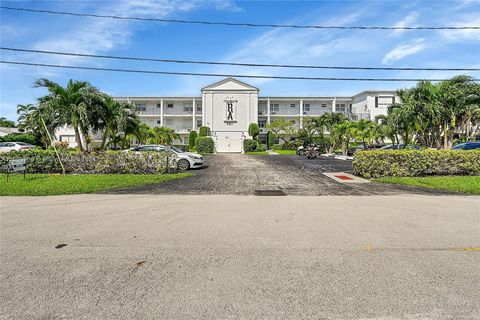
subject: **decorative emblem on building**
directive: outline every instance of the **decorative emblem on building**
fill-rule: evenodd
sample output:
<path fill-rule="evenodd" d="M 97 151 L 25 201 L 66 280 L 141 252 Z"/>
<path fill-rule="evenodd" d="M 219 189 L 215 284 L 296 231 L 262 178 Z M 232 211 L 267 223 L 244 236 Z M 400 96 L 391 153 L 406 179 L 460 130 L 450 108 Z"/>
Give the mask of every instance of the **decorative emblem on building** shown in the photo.
<path fill-rule="evenodd" d="M 232 97 L 227 97 L 224 99 L 225 105 L 225 122 L 230 125 L 237 122 L 237 116 L 236 118 L 237 112 L 237 100 L 236 100 Z"/>

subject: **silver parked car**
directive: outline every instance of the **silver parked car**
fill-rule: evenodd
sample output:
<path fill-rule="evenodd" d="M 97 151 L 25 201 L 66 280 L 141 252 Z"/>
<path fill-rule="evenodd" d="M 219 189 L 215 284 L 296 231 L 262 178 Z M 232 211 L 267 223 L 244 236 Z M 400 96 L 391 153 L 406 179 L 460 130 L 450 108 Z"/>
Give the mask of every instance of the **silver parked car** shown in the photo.
<path fill-rule="evenodd" d="M 13 151 L 18 151 L 32 149 L 36 146 L 26 143 L 22 142 L 1 142 L 0 145 L 0 153 L 3 153 Z"/>
<path fill-rule="evenodd" d="M 167 148 L 175 154 L 177 159 L 176 162 L 176 167 L 180 170 L 184 171 L 185 170 L 202 167 L 205 163 L 202 155 L 195 153 L 189 152 L 185 152 L 174 146 L 171 146 Z M 166 151 L 167 147 L 160 145 L 140 145 L 142 146 L 133 147 L 127 151 L 138 152 L 156 151 L 159 152 Z"/>

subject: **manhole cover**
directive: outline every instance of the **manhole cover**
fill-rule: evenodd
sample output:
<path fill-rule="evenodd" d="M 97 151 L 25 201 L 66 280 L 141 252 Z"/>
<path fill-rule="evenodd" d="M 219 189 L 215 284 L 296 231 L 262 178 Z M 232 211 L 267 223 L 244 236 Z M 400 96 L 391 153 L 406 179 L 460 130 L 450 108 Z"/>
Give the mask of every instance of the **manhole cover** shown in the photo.
<path fill-rule="evenodd" d="M 255 190 L 254 193 L 254 195 L 259 196 L 286 196 L 285 192 L 284 192 L 281 190 Z"/>

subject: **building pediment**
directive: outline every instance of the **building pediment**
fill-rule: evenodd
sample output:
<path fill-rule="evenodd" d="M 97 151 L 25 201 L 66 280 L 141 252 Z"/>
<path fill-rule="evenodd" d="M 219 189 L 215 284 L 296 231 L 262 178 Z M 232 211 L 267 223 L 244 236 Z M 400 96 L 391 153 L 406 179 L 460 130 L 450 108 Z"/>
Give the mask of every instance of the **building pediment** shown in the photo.
<path fill-rule="evenodd" d="M 243 82 L 236 79 L 230 77 L 212 84 L 203 88 L 202 87 L 202 92 L 205 91 L 255 91 L 259 92 L 259 89 Z"/>

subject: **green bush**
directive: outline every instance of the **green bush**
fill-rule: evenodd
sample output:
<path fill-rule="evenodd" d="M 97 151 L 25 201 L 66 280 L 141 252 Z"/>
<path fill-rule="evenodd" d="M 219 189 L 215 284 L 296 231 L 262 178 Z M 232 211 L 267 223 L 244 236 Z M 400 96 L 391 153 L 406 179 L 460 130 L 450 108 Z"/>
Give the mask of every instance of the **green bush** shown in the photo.
<path fill-rule="evenodd" d="M 243 148 L 244 152 L 251 152 L 256 151 L 257 147 L 257 141 L 252 139 L 245 139 L 243 142 Z"/>
<path fill-rule="evenodd" d="M 198 136 L 196 131 L 192 130 L 189 134 L 189 149 L 194 149 L 195 147 L 196 140 Z"/>
<path fill-rule="evenodd" d="M 360 151 L 355 153 L 355 158 L 353 162 L 353 174 L 368 178 L 373 178 L 393 176 L 397 177 L 418 176 L 443 175 L 480 175 L 480 150 L 472 150 L 468 151 L 458 150 L 374 150 L 370 151 Z"/>
<path fill-rule="evenodd" d="M 268 149 L 272 148 L 274 144 L 273 142 L 274 138 L 274 134 L 270 131 L 268 131 L 267 134 L 267 149 Z"/>
<path fill-rule="evenodd" d="M 144 174 L 161 173 L 166 170 L 166 152 L 154 152 L 142 153 L 115 151 L 85 153 L 76 151 L 66 150 L 60 150 L 59 153 L 61 159 L 67 173 L 75 173 L 82 174 L 86 173 L 123 174 Z M 54 150 L 27 150 L 25 151 L 14 151 L 0 155 L 0 164 L 4 172 L 4 166 L 8 164 L 8 159 L 27 158 L 27 163 L 26 165 L 28 173 L 61 173 L 62 169 Z M 172 159 L 173 155 L 172 153 L 169 158 Z"/>
<path fill-rule="evenodd" d="M 255 141 L 260 132 L 260 128 L 258 124 L 256 123 L 250 123 L 249 127 L 248 128 L 248 132 L 251 137 L 252 135 L 252 137 Z"/>
<path fill-rule="evenodd" d="M 6 135 L 3 137 L 1 137 L 1 141 L 4 142 L 22 142 L 34 145 L 38 145 L 41 146 L 42 144 L 37 138 L 35 135 L 28 133 L 23 133 L 19 134 L 17 133 L 13 133 L 15 134 L 10 134 Z"/>
<path fill-rule="evenodd" d="M 214 151 L 214 142 L 212 138 L 210 137 L 203 137 L 201 136 L 197 138 L 196 141 L 195 147 L 197 152 L 202 153 L 213 153 Z"/>
<path fill-rule="evenodd" d="M 212 135 L 210 133 L 210 128 L 206 126 L 203 126 L 199 128 L 199 137 L 204 137 Z"/>
<path fill-rule="evenodd" d="M 303 145 L 303 142 L 301 141 L 290 141 L 282 144 L 281 149 L 282 150 L 296 150 L 299 146 Z"/>
<path fill-rule="evenodd" d="M 258 144 L 255 151 L 262 152 L 266 151 L 267 149 L 266 145 L 260 144 Z"/>

